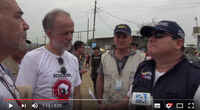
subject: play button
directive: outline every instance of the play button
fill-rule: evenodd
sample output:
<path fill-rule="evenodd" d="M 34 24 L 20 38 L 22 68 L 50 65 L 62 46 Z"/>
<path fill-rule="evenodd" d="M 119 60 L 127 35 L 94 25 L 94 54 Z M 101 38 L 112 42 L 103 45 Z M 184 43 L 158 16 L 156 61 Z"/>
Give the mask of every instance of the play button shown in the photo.
<path fill-rule="evenodd" d="M 9 103 L 9 109 L 13 107 L 13 105 Z"/>

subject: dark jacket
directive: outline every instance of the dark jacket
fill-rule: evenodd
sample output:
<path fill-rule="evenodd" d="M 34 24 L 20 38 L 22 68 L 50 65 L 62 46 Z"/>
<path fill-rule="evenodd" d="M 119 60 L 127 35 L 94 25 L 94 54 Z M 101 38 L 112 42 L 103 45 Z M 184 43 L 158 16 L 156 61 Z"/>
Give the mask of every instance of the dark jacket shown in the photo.
<path fill-rule="evenodd" d="M 196 65 L 189 63 L 189 61 L 184 57 L 183 56 L 182 60 L 171 69 L 158 79 L 156 83 L 154 85 L 155 73 L 155 68 L 156 64 L 154 60 L 145 61 L 140 64 L 136 72 L 135 79 L 134 79 L 132 92 L 150 92 L 153 97 L 153 99 L 163 100 L 178 99 L 178 100 L 183 99 L 193 99 L 194 95 L 200 84 L 200 67 Z"/>

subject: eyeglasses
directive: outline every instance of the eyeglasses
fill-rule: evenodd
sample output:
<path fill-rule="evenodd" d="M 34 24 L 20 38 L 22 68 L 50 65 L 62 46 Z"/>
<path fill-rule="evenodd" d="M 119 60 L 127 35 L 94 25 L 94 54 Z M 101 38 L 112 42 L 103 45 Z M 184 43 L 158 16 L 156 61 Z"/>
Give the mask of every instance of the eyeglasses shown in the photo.
<path fill-rule="evenodd" d="M 61 67 L 60 71 L 62 74 L 66 74 L 67 71 L 65 67 L 64 66 L 64 61 L 61 56 L 60 58 L 59 56 L 58 60 L 58 64 L 62 66 Z"/>

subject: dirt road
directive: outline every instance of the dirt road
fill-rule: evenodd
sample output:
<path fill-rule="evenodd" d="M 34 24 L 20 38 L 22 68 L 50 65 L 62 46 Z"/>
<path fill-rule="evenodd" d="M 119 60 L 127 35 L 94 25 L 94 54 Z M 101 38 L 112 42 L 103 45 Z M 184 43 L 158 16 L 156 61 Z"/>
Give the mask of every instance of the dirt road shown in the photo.
<path fill-rule="evenodd" d="M 90 88 L 93 93 L 94 89 L 93 91 L 93 85 L 92 81 L 90 77 L 90 73 L 88 69 L 88 72 L 82 75 L 82 80 L 81 89 L 81 93 L 82 99 L 92 99 L 92 98 L 89 94 L 89 90 Z M 97 102 L 93 100 L 86 100 L 82 101 L 82 110 L 97 110 Z"/>

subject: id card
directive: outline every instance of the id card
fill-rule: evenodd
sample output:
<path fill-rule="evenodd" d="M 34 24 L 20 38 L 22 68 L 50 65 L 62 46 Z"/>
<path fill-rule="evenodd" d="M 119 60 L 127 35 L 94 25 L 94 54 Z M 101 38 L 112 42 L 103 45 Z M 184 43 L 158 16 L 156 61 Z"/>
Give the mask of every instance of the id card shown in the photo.
<path fill-rule="evenodd" d="M 115 80 L 115 90 L 119 91 L 120 89 L 121 91 L 122 85 L 122 80 L 118 79 L 119 80 Z"/>

